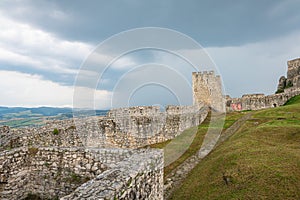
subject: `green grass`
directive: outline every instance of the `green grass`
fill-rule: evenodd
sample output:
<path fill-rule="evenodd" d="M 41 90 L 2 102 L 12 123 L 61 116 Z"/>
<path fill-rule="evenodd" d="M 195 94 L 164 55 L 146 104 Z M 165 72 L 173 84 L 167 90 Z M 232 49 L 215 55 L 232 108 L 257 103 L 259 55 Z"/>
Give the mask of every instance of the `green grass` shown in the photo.
<path fill-rule="evenodd" d="M 196 153 L 200 149 L 203 142 L 204 137 L 209 127 L 218 129 L 220 125 L 218 120 L 216 120 L 215 124 L 211 124 L 211 114 L 209 114 L 202 124 L 198 126 L 196 133 L 194 137 L 195 128 L 197 127 L 193 127 L 185 131 L 176 138 L 177 139 L 170 140 L 160 143 L 150 145 L 151 148 L 165 149 L 165 159 L 165 163 L 169 161 L 166 159 L 175 157 L 178 155 L 178 151 L 181 155 L 169 165 L 165 166 L 164 171 L 164 177 L 171 173 L 174 169 L 184 162 L 187 159 Z M 241 112 L 239 113 L 231 113 L 226 116 L 224 123 L 224 131 L 229 127 L 241 117 L 245 114 Z M 221 115 L 219 119 L 223 119 Z M 172 144 L 170 144 L 171 142 L 172 140 Z"/>
<path fill-rule="evenodd" d="M 273 199 L 300 199 L 300 99 L 300 95 L 288 101 L 285 106 L 258 111 L 251 111 L 252 117 L 232 136 L 212 152 L 191 171 L 181 186 L 172 195 L 169 199 Z M 232 120 L 239 118 L 241 114 L 237 113 L 238 114 L 226 116 L 228 120 L 225 124 L 225 128 L 232 124 Z M 226 177 L 228 181 L 228 185 L 224 180 Z"/>
<path fill-rule="evenodd" d="M 184 139 L 180 140 L 170 147 L 167 152 L 171 152 L 175 149 L 179 147 L 182 148 L 182 147 L 187 150 L 185 151 L 183 151 L 184 152 L 180 157 L 170 164 L 164 167 L 164 175 L 166 176 L 174 169 L 181 164 L 187 159 L 196 153 L 200 148 L 204 138 L 206 131 L 207 133 L 208 126 L 207 126 L 209 122 L 209 116 L 198 128 L 197 130 L 192 129 L 192 131 L 188 131 L 183 133 L 185 134 L 181 134 L 180 137 L 185 137 L 185 136 L 189 138 L 189 137 L 193 131 L 194 132 L 197 131 L 194 137 L 189 139 L 194 139 L 190 142 L 188 142 L 189 147 L 184 147 Z M 179 152 L 183 152 L 181 148 L 179 151 Z"/>
<path fill-rule="evenodd" d="M 0 126 L 9 126 L 13 128 L 17 128 L 29 126 L 43 125 L 44 124 L 42 120 L 43 119 L 37 118 L 27 118 L 23 119 L 13 119 L 5 121 L 0 122 Z"/>
<path fill-rule="evenodd" d="M 164 176 L 166 176 L 174 169 L 181 164 L 188 158 L 196 153 L 200 148 L 204 137 L 207 130 L 210 119 L 210 114 L 199 127 L 193 127 L 185 131 L 174 139 L 172 140 L 168 140 L 168 141 L 156 144 L 150 145 L 151 148 L 157 148 L 164 149 L 164 154 L 168 154 L 165 157 L 165 163 L 168 162 L 166 159 L 171 159 L 178 156 L 178 153 L 182 155 L 177 159 L 169 165 L 165 166 L 164 171 Z M 195 133 L 194 135 L 195 131 L 197 131 L 196 134 Z M 190 146 L 185 146 L 188 145 Z"/>
<path fill-rule="evenodd" d="M 228 113 L 226 116 L 223 128 L 223 132 L 228 128 L 234 124 L 237 120 L 246 114 L 246 112 L 231 112 L 233 113 Z"/>
<path fill-rule="evenodd" d="M 56 128 L 54 128 L 53 133 L 54 135 L 58 135 L 59 134 L 59 130 Z"/>
<path fill-rule="evenodd" d="M 293 97 L 286 102 L 285 105 L 291 105 L 300 103 L 300 95 Z"/>

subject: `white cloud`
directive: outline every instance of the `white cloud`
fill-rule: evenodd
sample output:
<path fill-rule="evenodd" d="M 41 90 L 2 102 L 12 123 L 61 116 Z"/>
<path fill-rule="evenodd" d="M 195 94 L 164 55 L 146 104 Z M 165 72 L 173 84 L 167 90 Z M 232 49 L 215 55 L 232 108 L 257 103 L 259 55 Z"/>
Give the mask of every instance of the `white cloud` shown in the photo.
<path fill-rule="evenodd" d="M 73 66 L 74 61 L 81 62 L 89 54 L 93 47 L 89 44 L 76 41 L 69 41 L 61 39 L 52 34 L 31 26 L 27 24 L 10 19 L 6 17 L 0 12 L 0 53 L 0 61 L 4 62 L 7 64 L 16 64 L 48 71 L 49 70 L 57 72 L 70 73 L 76 73 L 73 67 L 77 68 L 80 66 Z"/>
<path fill-rule="evenodd" d="M 73 97 L 73 87 L 60 85 L 54 82 L 46 80 L 43 80 L 41 76 L 28 74 L 12 71 L 0 71 L 0 89 L 2 98 L 0 100 L 0 105 L 9 106 L 24 106 L 28 107 L 47 106 L 51 106 L 64 107 L 62 106 L 72 107 Z M 87 88 L 80 87 L 81 91 L 93 93 L 95 96 L 95 102 L 96 108 L 101 109 L 105 109 L 109 107 L 111 93 L 107 91 L 103 90 L 95 90 Z M 84 100 L 84 92 L 80 100 Z"/>
<path fill-rule="evenodd" d="M 224 81 L 226 90 L 233 96 L 239 96 L 244 93 L 262 92 L 267 93 L 272 93 L 276 88 L 277 81 L 280 76 L 286 74 L 286 61 L 300 56 L 300 48 L 298 44 L 300 43 L 300 33 L 298 32 L 281 38 L 240 46 L 214 47 L 206 49 L 219 68 Z M 7 17 L 0 11 L 0 63 L 4 64 L 8 64 L 54 72 L 61 74 L 76 74 L 80 63 L 87 57 L 93 48 L 93 46 L 82 42 L 65 40 L 26 23 L 20 22 Z M 4 71 L 0 71 L 0 87 L 2 96 L 0 104 L 7 105 L 53 105 L 60 106 L 72 104 L 72 87 L 64 86 L 54 82 L 43 80 L 40 76 Z M 111 66 L 112 69 L 121 71 L 130 69 L 138 64 L 129 54 L 118 58 Z M 111 62 L 117 56 L 109 53 L 105 54 L 96 54 L 91 58 L 91 62 L 99 65 Z M 95 71 L 99 71 L 99 67 L 94 69 L 86 69 L 82 72 L 88 81 L 95 77 Z M 101 104 L 108 106 L 109 92 L 103 90 L 98 97 Z M 68 18 L 60 11 L 51 11 L 51 17 L 64 19 Z M 205 63 L 203 69 L 209 68 L 209 62 L 205 62 L 202 57 L 195 53 L 194 57 Z M 174 60 L 170 60 L 171 56 L 161 59 L 166 59 L 168 64 L 179 64 Z M 277 13 L 284 14 L 285 10 L 279 13 L 275 10 L 283 8 L 282 6 L 274 8 L 274 13 L 269 13 L 272 15 Z M 192 55 L 193 51 L 189 52 L 184 50 Z"/>
<path fill-rule="evenodd" d="M 0 47 L 0 60 L 5 62 L 8 63 L 15 65 L 19 65 L 38 66 L 42 64 L 42 63 L 37 60 L 35 60 L 27 56 L 20 54 L 4 49 Z"/>
<path fill-rule="evenodd" d="M 44 31 L 25 23 L 8 18 L 0 10 L 0 62 L 3 66 L 12 65 L 22 67 L 24 71 L 28 71 L 41 70 L 47 72 L 56 73 L 60 75 L 65 74 L 74 75 L 78 73 L 78 69 L 83 60 L 86 59 L 93 49 L 92 45 L 86 43 L 75 41 L 70 41 L 62 39 L 48 32 Z M 72 106 L 73 96 L 73 87 L 60 85 L 61 84 L 48 80 L 44 80 L 41 76 L 9 71 L 0 71 L 0 86 L 2 97 L 0 101 L 0 105 L 15 106 L 39 106 L 43 105 L 54 106 Z M 102 90 L 96 90 L 84 87 L 87 84 L 83 84 L 78 87 L 82 93 L 95 93 L 95 104 L 96 108 L 106 109 L 110 107 L 110 100 L 111 92 Z M 122 69 L 134 65 L 134 60 L 129 56 L 118 58 L 111 66 L 111 68 L 123 70 Z M 109 63 L 115 59 L 115 56 L 108 53 L 100 55 L 96 53 L 92 60 L 97 66 Z M 94 70 L 99 73 L 99 68 L 94 69 L 85 69 L 80 72 L 89 80 L 97 75 Z M 90 99 L 85 99 L 85 95 L 81 95 L 79 100 L 80 104 L 76 106 L 86 107 L 87 103 L 91 101 Z M 66 17 L 58 13 L 53 12 L 54 17 Z"/>
<path fill-rule="evenodd" d="M 50 71 L 60 73 L 77 74 L 80 63 L 90 55 L 94 47 L 89 44 L 77 41 L 70 41 L 61 39 L 50 33 L 44 31 L 25 23 L 13 20 L 7 17 L 0 12 L 0 62 L 7 64 L 17 65 L 46 71 Z M 94 53 L 90 60 L 91 62 L 98 65 L 107 64 L 114 61 L 111 66 L 109 67 L 119 70 L 127 69 L 135 65 L 134 60 L 129 56 L 123 56 L 115 60 L 114 59 L 119 55 L 103 54 Z M 61 14 L 53 12 L 53 14 L 58 16 Z M 73 66 L 75 62 L 77 66 Z"/>

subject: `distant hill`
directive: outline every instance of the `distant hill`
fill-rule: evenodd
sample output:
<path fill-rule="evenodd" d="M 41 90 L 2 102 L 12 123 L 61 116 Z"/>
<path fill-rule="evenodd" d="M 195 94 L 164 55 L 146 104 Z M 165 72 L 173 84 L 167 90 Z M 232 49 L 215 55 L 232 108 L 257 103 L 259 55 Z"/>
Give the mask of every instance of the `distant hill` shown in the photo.
<path fill-rule="evenodd" d="M 30 108 L 22 107 L 0 107 L 0 126 L 3 125 L 7 125 L 13 127 L 33 126 L 38 125 L 42 125 L 45 120 L 55 120 L 71 118 L 73 117 L 73 112 L 72 108 L 67 108 L 45 107 Z M 107 112 L 107 110 L 97 110 L 95 111 L 97 116 L 104 116 Z M 86 114 L 89 111 L 85 111 Z"/>

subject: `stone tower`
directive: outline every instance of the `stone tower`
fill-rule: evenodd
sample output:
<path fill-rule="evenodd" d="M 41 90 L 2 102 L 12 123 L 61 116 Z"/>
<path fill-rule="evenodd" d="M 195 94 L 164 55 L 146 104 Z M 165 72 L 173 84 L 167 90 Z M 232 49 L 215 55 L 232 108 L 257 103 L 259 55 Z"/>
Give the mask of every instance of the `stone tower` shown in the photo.
<path fill-rule="evenodd" d="M 221 78 L 219 75 L 215 75 L 214 71 L 206 71 L 202 72 L 193 72 L 192 74 L 193 90 L 193 101 L 195 105 L 198 104 L 204 103 L 204 104 L 209 106 L 213 109 L 222 112 L 226 111 L 225 110 L 225 102 L 224 97 L 222 93 L 222 89 Z"/>
<path fill-rule="evenodd" d="M 280 93 L 284 92 L 284 89 L 292 87 L 299 88 L 300 86 L 300 58 L 296 58 L 298 59 L 294 59 L 287 62 L 288 68 L 287 74 L 287 78 L 284 76 L 280 77 L 279 82 L 276 93 Z"/>
<path fill-rule="evenodd" d="M 292 83 L 292 86 L 295 87 L 300 87 L 300 58 L 296 58 L 298 59 L 291 60 L 287 62 L 288 66 L 287 79 L 287 84 Z"/>

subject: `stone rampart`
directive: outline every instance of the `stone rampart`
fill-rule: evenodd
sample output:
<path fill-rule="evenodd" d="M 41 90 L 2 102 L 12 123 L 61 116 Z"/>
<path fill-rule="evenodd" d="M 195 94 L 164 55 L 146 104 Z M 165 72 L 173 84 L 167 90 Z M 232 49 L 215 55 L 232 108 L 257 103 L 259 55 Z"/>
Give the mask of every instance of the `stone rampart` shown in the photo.
<path fill-rule="evenodd" d="M 134 195 L 137 198 L 162 199 L 163 191 L 163 160 L 162 151 L 158 150 L 143 149 L 139 150 L 113 149 L 95 149 L 75 148 L 35 147 L 25 148 L 23 147 L 1 152 L 0 157 L 0 199 L 22 199 L 28 197 L 28 195 L 36 195 L 45 199 L 50 199 L 61 198 L 67 195 L 64 199 L 84 199 L 88 198 L 97 199 L 111 199 L 115 198 L 133 199 Z"/>
<path fill-rule="evenodd" d="M 168 106 L 165 111 L 160 111 L 159 107 L 151 106 L 143 106 L 127 108 L 114 109 L 109 112 L 107 116 L 103 117 L 73 118 L 75 120 L 68 120 L 54 121 L 42 127 L 14 129 L 9 129 L 9 127 L 3 127 L 0 129 L 1 145 L 0 149 L 10 149 L 25 146 L 57 146 L 61 147 L 84 146 L 103 148 L 117 147 L 126 148 L 136 148 L 172 139 L 188 128 L 198 125 L 206 118 L 208 107 L 199 107 L 197 104 L 192 106 Z"/>
<path fill-rule="evenodd" d="M 135 107 L 130 112 L 126 109 L 119 109 L 113 110 L 108 113 L 109 118 L 101 121 L 101 126 L 105 126 L 105 138 L 111 145 L 124 148 L 125 147 L 139 147 L 161 142 L 172 139 L 178 135 L 184 130 L 191 127 L 199 125 L 206 118 L 208 109 L 207 107 L 200 107 L 197 105 L 192 106 L 168 106 L 165 111 L 161 112 L 158 107 L 147 107 L 144 112 L 141 107 Z M 94 139 L 89 141 L 95 141 Z"/>
<path fill-rule="evenodd" d="M 159 200 L 163 199 L 163 159 L 161 150 L 143 150 L 145 151 L 133 155 L 129 158 L 119 163 L 114 167 L 97 176 L 97 177 L 80 186 L 71 194 L 61 199 L 63 200 L 97 199 L 126 199 L 130 200 L 141 199 L 148 199 Z"/>
<path fill-rule="evenodd" d="M 219 75 L 215 75 L 214 71 L 206 71 L 202 72 L 194 72 L 192 73 L 193 93 L 193 99 L 194 105 L 203 103 L 204 104 L 219 112 L 225 112 L 225 101 L 223 93 L 221 77 Z"/>
<path fill-rule="evenodd" d="M 1 184 L 0 195 L 1 199 L 23 199 L 29 194 L 34 194 L 44 198 L 51 198 L 64 196 L 75 190 L 81 184 L 93 178 L 108 168 L 105 164 L 103 164 L 100 160 L 87 150 L 80 148 L 62 148 L 40 147 L 31 147 L 29 148 L 18 148 L 8 151 L 1 152 L 0 157 L 0 161 L 1 165 L 0 170 L 0 186 Z"/>
<path fill-rule="evenodd" d="M 252 110 L 256 110 L 274 107 L 281 106 L 285 104 L 289 99 L 295 96 L 300 94 L 300 88 L 296 88 L 292 87 L 293 88 L 289 88 L 285 89 L 283 93 L 274 94 L 265 96 L 266 95 L 260 94 L 244 95 L 240 98 L 227 98 L 227 103 L 226 105 L 227 111 L 235 111 Z"/>

